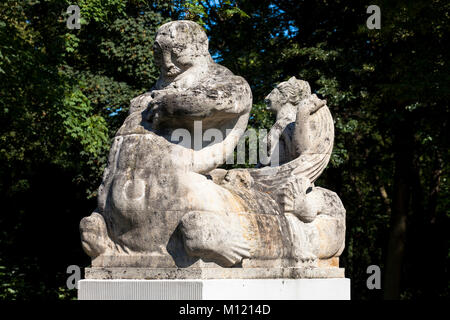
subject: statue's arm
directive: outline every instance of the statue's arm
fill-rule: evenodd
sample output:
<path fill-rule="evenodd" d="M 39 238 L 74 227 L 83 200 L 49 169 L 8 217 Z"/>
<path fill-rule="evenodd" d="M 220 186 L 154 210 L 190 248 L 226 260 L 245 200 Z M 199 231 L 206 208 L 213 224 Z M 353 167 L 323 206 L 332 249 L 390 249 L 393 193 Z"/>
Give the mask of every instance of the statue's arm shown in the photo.
<path fill-rule="evenodd" d="M 122 137 L 115 137 L 113 141 L 112 145 L 110 149 L 106 168 L 105 168 L 101 184 L 98 189 L 97 206 L 97 212 L 102 213 L 104 212 L 108 195 L 110 188 L 116 169 L 117 163 L 116 161 L 118 152 L 120 151 L 120 147 L 122 142 Z"/>
<path fill-rule="evenodd" d="M 300 104 L 298 109 L 297 114 L 294 132 L 292 140 L 295 145 L 296 154 L 300 155 L 306 153 L 310 150 L 312 146 L 311 135 L 311 130 L 309 125 L 309 121 L 310 115 L 317 111 L 326 104 L 326 101 L 319 99 L 314 93 L 310 98 L 303 100 Z"/>
<path fill-rule="evenodd" d="M 223 81 L 213 81 L 209 80 L 193 88 L 184 90 L 170 89 L 165 90 L 153 91 L 153 104 L 167 115 L 173 117 L 190 117 L 205 118 L 213 116 L 229 114 L 241 114 L 249 111 L 251 107 L 252 96 L 250 88 L 246 81 L 242 78 L 237 76 L 233 76 Z"/>
<path fill-rule="evenodd" d="M 129 114 L 131 114 L 135 112 L 141 112 L 147 108 L 149 104 L 153 99 L 152 96 L 152 91 L 154 90 L 153 88 L 148 92 L 146 92 L 134 98 L 130 101 L 129 110 Z"/>

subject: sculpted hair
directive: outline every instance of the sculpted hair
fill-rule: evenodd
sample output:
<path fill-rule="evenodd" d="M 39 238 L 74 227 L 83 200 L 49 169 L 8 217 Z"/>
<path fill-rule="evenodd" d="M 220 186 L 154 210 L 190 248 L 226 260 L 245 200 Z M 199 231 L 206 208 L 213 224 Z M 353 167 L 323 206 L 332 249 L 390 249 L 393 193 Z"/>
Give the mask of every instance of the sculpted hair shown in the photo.
<path fill-rule="evenodd" d="M 297 105 L 301 101 L 311 95 L 311 89 L 308 82 L 292 77 L 287 81 L 280 83 L 277 87 L 285 99 L 293 105 Z"/>
<path fill-rule="evenodd" d="M 198 54 L 203 55 L 209 55 L 208 46 L 208 38 L 202 27 L 193 21 L 183 20 L 178 21 L 173 21 L 165 24 L 160 27 L 156 35 L 156 38 L 161 37 L 161 36 L 170 38 L 174 45 L 180 49 L 184 49 L 188 47 L 192 47 Z"/>

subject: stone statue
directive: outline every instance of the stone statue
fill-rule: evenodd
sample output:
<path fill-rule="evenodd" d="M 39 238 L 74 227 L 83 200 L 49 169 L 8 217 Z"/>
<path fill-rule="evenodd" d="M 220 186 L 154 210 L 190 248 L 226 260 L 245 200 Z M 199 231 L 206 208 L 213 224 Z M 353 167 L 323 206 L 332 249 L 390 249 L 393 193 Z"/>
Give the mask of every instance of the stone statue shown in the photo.
<path fill-rule="evenodd" d="M 267 103 L 277 114 L 277 121 L 268 135 L 271 165 L 252 169 L 216 169 L 231 156 L 247 125 L 252 102 L 252 93 L 246 81 L 213 61 L 208 51 L 208 39 L 201 27 L 192 21 L 175 21 L 160 26 L 155 39 L 154 56 L 162 74 L 151 91 L 135 98 L 130 102 L 130 113 L 114 138 L 98 197 L 98 207 L 90 216 L 81 219 L 80 230 L 83 249 L 92 259 L 92 267 L 86 270 L 86 278 L 223 278 L 344 277 L 343 270 L 338 267 L 338 257 L 344 248 L 345 228 L 345 210 L 339 198 L 334 192 L 314 186 L 314 182 L 325 168 L 330 158 L 334 136 L 333 121 L 325 102 L 312 94 L 307 82 L 293 78 L 278 85 L 266 98 Z M 212 141 L 184 141 L 179 144 L 179 129 L 194 135 L 197 123 L 201 123 L 201 134 L 205 135 L 212 130 L 225 138 Z"/>

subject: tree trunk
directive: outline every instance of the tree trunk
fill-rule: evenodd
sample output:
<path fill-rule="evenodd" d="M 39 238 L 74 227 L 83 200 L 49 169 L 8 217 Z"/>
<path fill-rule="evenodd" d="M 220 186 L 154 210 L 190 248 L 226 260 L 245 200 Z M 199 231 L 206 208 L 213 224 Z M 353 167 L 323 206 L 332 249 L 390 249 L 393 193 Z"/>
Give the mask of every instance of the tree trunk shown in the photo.
<path fill-rule="evenodd" d="M 436 210 L 438 197 L 440 189 L 441 179 L 442 174 L 443 162 L 441 154 L 438 149 L 435 156 L 435 161 L 432 175 L 430 185 L 429 201 L 428 212 L 427 218 L 429 223 L 434 224 L 436 220 Z"/>
<path fill-rule="evenodd" d="M 399 299 L 400 295 L 400 288 L 403 258 L 405 252 L 405 248 L 407 225 L 407 219 L 411 196 L 411 177 L 413 161 L 413 153 L 414 141 L 412 129 L 406 122 L 402 122 L 397 127 L 394 133 L 394 139 L 393 143 L 394 151 L 395 170 L 394 177 L 394 194 L 393 194 L 391 223 L 384 276 L 384 299 Z"/>

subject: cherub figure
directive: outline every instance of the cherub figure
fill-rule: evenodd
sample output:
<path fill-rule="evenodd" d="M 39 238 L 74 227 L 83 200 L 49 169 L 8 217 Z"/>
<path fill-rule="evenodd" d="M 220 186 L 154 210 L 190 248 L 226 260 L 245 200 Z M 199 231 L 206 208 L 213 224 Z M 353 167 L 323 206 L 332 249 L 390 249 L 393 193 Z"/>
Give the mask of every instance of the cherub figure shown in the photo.
<path fill-rule="evenodd" d="M 270 94 L 266 96 L 265 101 L 269 108 L 276 113 L 276 121 L 269 134 L 269 140 L 270 152 L 277 164 L 281 165 L 294 159 L 310 151 L 313 147 L 314 139 L 312 129 L 309 124 L 310 116 L 326 105 L 326 101 L 319 99 L 316 94 L 311 94 L 311 90 L 308 82 L 297 79 L 293 77 L 288 81 L 280 83 Z M 277 154 L 274 154 L 277 147 Z"/>
<path fill-rule="evenodd" d="M 314 182 L 326 166 L 330 158 L 334 136 L 333 122 L 325 101 L 312 94 L 308 82 L 291 77 L 288 81 L 280 83 L 264 100 L 270 109 L 276 113 L 276 122 L 269 133 L 268 143 L 270 152 L 271 165 L 279 164 L 271 174 L 279 178 L 269 189 L 275 190 L 273 194 L 281 205 L 283 213 L 287 215 L 293 215 L 306 225 L 298 229 L 297 234 L 302 247 L 297 250 L 300 256 L 315 256 L 322 258 L 333 256 L 339 256 L 344 247 L 345 223 L 345 210 L 338 196 L 333 192 L 326 189 L 314 186 Z M 313 226 L 318 230 L 328 230 L 320 235 L 320 240 L 316 245 L 312 242 L 305 246 L 308 241 L 304 230 Z M 269 181 L 261 176 L 261 171 L 252 171 L 254 178 L 264 183 Z"/>

